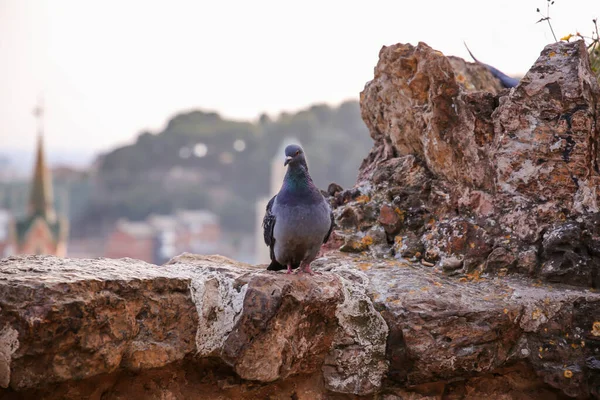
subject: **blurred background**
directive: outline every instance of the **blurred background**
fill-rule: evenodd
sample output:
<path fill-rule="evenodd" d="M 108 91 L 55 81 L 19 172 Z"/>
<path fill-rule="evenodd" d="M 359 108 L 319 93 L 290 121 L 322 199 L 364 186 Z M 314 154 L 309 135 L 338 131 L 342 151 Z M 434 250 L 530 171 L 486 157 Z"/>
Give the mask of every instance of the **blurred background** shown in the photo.
<path fill-rule="evenodd" d="M 0 257 L 18 253 L 46 253 L 72 257 L 132 257 L 159 264 L 184 251 L 205 254 L 220 254 L 247 262 L 267 262 L 268 252 L 262 241 L 260 224 L 266 200 L 277 191 L 283 171 L 283 146 L 294 141 L 305 147 L 312 176 L 322 190 L 332 181 L 346 188 L 354 185 L 360 161 L 368 154 L 372 141 L 359 113 L 358 95 L 371 77 L 382 45 L 425 42 L 441 52 L 470 60 L 462 41 L 466 41 L 478 59 L 514 76 L 523 76 L 545 45 L 554 41 L 546 22 L 536 23 L 549 8 L 556 37 L 579 31 L 589 37 L 593 28 L 592 19 L 600 15 L 598 0 L 538 1 L 507 0 L 502 2 L 464 1 L 302 1 L 64 1 L 0 0 Z"/>

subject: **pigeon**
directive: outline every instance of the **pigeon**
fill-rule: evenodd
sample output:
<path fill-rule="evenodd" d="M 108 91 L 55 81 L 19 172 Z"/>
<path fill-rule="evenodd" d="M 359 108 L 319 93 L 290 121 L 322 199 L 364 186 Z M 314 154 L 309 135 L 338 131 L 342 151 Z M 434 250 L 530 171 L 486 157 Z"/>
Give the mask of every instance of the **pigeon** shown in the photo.
<path fill-rule="evenodd" d="M 304 151 L 299 145 L 291 144 L 285 148 L 285 159 L 284 166 L 288 166 L 280 191 L 268 202 L 262 224 L 265 244 L 269 247 L 271 263 L 266 270 L 276 271 L 286 269 L 288 274 L 300 266 L 300 271 L 313 275 L 310 264 L 316 257 L 321 247 L 329 238 L 334 226 L 334 217 L 330 206 L 313 182 L 309 173 Z"/>

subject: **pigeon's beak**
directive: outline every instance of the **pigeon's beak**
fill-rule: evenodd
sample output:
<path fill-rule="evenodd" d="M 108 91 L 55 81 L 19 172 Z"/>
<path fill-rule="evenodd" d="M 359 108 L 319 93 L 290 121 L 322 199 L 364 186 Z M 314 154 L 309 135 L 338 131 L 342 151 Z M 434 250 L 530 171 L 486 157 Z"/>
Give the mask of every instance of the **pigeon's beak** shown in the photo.
<path fill-rule="evenodd" d="M 292 157 L 291 156 L 287 156 L 285 159 L 284 166 L 287 166 L 292 159 Z"/>

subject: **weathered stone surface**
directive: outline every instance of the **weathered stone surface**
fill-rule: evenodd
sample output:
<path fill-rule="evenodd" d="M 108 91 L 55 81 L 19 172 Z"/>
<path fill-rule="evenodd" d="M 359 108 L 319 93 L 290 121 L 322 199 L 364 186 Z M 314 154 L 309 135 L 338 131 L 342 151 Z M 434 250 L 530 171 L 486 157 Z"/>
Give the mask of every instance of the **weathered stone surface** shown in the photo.
<path fill-rule="evenodd" d="M 492 274 L 523 273 L 549 281 L 600 288 L 600 229 L 597 192 L 600 174 L 597 164 L 600 135 L 600 87 L 590 70 L 588 56 L 582 41 L 549 45 L 518 85 L 510 90 L 500 90 L 495 79 L 483 68 L 440 53 L 420 42 L 417 46 L 399 44 L 382 48 L 373 78 L 361 94 L 361 111 L 375 144 L 362 165 L 356 189 L 361 192 L 361 197 L 347 197 L 343 203 L 337 202 L 336 217 L 343 213 L 360 216 L 357 222 L 339 225 L 340 234 L 349 237 L 378 225 L 387 231 L 386 241 L 372 243 L 369 248 L 389 244 L 395 256 L 402 255 L 403 239 L 415 235 L 424 248 L 420 252 L 425 264 L 449 273 L 471 273 L 475 270 Z M 362 252 L 368 249 L 347 245 L 341 249 Z M 461 268 L 447 260 L 462 260 Z M 406 257 L 414 257 L 415 252 L 406 251 Z M 570 235 L 566 226 L 574 228 Z"/>
<path fill-rule="evenodd" d="M 400 257 L 407 258 L 420 258 L 424 250 L 424 247 L 420 239 L 413 232 L 409 231 L 404 236 L 398 235 L 396 236 L 393 248 L 396 258 Z"/>
<path fill-rule="evenodd" d="M 0 261 L 0 371 L 4 387 L 1 397 L 18 399 L 143 398 L 195 399 L 210 394 L 215 398 L 261 398 L 340 399 L 356 395 L 421 398 L 441 393 L 504 398 L 533 398 L 537 395 L 597 396 L 597 373 L 600 357 L 600 295 L 590 290 L 563 286 L 543 286 L 525 279 L 448 276 L 407 261 L 373 259 L 369 256 L 345 256 L 332 252 L 314 262 L 316 276 L 268 272 L 220 257 L 181 256 L 160 267 L 133 260 L 73 260 L 44 257 L 11 258 Z M 528 384 L 516 383 L 515 374 L 529 374 Z"/>
<path fill-rule="evenodd" d="M 327 388 L 340 393 L 368 394 L 378 390 L 387 370 L 385 355 L 387 326 L 379 313 L 375 311 L 366 292 L 368 281 L 364 275 L 346 267 L 331 273 L 316 276 L 275 274 L 237 263 L 222 257 L 201 257 L 182 255 L 159 267 L 133 260 L 73 260 L 37 257 L 11 258 L 0 261 L 0 375 L 2 386 L 20 391 L 126 371 L 137 372 L 163 367 L 185 360 L 215 359 L 231 368 L 241 380 L 267 383 L 300 375 L 321 375 Z"/>
<path fill-rule="evenodd" d="M 404 217 L 402 211 L 398 209 L 399 208 L 394 209 L 390 206 L 386 204 L 381 207 L 379 216 L 378 221 L 384 228 L 386 233 L 390 235 L 394 235 L 399 232 L 402 226 L 403 221 Z"/>
<path fill-rule="evenodd" d="M 482 65 L 477 63 L 467 62 L 462 58 L 451 56 L 447 57 L 451 65 L 454 73 L 456 82 L 466 91 L 470 91 L 496 93 L 500 92 L 503 88 L 499 81 L 491 75 L 487 69 Z"/>
<path fill-rule="evenodd" d="M 564 208 L 574 212 L 598 212 L 596 188 L 599 182 L 597 159 L 598 126 L 596 104 L 600 98 L 600 88 L 590 69 L 588 54 L 582 41 L 572 43 L 560 42 L 546 47 L 536 62 L 514 90 L 500 98 L 500 105 L 493 115 L 495 130 L 493 161 L 497 178 L 496 189 L 507 194 L 525 196 L 530 201 L 538 203 L 543 202 L 547 211 L 557 215 Z"/>
<path fill-rule="evenodd" d="M 515 254 L 511 250 L 504 247 L 497 247 L 488 255 L 485 265 L 485 271 L 493 273 L 507 273 L 511 269 L 513 269 L 517 261 Z"/>
<path fill-rule="evenodd" d="M 415 47 L 408 45 L 395 45 L 382 48 L 379 62 L 376 67 L 374 79 L 367 84 L 361 95 L 361 110 L 363 119 L 369 128 L 373 139 L 380 142 L 385 140 L 398 155 L 412 154 L 425 161 L 430 171 L 451 181 L 468 183 L 478 187 L 492 187 L 492 171 L 485 156 L 484 146 L 488 144 L 479 145 L 472 133 L 473 129 L 465 130 L 463 124 L 475 124 L 475 112 L 460 96 L 461 91 L 450 62 L 442 53 L 435 51 L 422 42 Z M 492 137 L 483 133 L 482 137 Z"/>
<path fill-rule="evenodd" d="M 594 322 L 600 318 L 600 294 L 587 290 L 576 290 L 566 287 L 543 287 L 534 283 L 512 278 L 484 279 L 475 274 L 468 279 L 453 278 L 434 272 L 429 272 L 414 264 L 404 263 L 375 262 L 371 261 L 371 267 L 365 272 L 371 280 L 375 307 L 381 310 L 390 330 L 387 348 L 390 365 L 389 378 L 395 382 L 405 385 L 416 385 L 491 372 L 510 365 L 519 359 L 531 364 L 548 385 L 562 390 L 570 396 L 587 396 L 595 388 L 586 382 L 594 379 L 596 372 L 585 367 L 588 357 L 597 358 L 600 353 L 600 336 L 594 336 Z M 567 369 L 573 373 L 570 379 L 562 375 Z"/>
<path fill-rule="evenodd" d="M 336 314 L 342 328 L 338 330 L 334 338 L 333 346 L 330 351 L 323 367 L 323 374 L 326 388 L 335 392 L 352 393 L 363 395 L 371 393 L 379 389 L 388 368 L 385 351 L 388 334 L 388 327 L 384 319 L 375 309 L 367 292 L 369 281 L 366 275 L 356 272 L 351 273 L 344 267 L 335 267 L 329 271 L 334 274 L 340 276 L 343 287 L 344 301 L 337 309 Z"/>
<path fill-rule="evenodd" d="M 165 273 L 153 266 L 134 260 L 89 260 L 82 266 L 66 259 L 31 257 L 24 258 L 6 259 L 0 262 L 0 322 L 4 346 L 10 347 L 8 365 L 4 363 L 0 370 L 10 369 L 10 377 L 5 376 L 4 383 L 10 382 L 11 388 L 22 389 L 68 380 L 84 379 L 99 374 L 112 372 L 122 367 L 132 370 L 159 367 L 181 359 L 196 348 L 195 340 L 198 318 L 189 288 L 189 276 Z"/>

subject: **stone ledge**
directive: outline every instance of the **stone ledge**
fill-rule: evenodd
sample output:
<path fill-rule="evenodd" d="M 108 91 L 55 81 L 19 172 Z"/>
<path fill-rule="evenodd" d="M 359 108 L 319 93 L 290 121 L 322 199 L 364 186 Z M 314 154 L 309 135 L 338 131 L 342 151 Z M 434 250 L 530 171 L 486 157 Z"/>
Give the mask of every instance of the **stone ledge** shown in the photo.
<path fill-rule="evenodd" d="M 467 381 L 522 364 L 540 377 L 530 381 L 538 390 L 580 397 L 599 396 L 600 374 L 600 295 L 592 290 L 565 286 L 548 286 L 524 279 L 483 278 L 476 275 L 460 280 L 440 274 L 421 265 L 331 253 L 314 263 L 321 275 L 311 276 L 276 273 L 216 256 L 202 257 L 185 254 L 160 267 L 129 259 L 62 259 L 51 257 L 14 257 L 0 261 L 0 383 L 7 394 L 29 393 L 36 398 L 50 385 L 75 386 L 117 374 L 136 374 L 176 370 L 179 364 L 205 371 L 208 359 L 227 369 L 236 385 L 280 386 L 286 382 L 313 381 L 311 395 L 362 395 L 388 392 L 396 387 L 413 388 L 434 384 L 449 388 L 458 380 Z"/>

